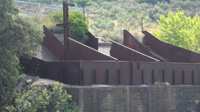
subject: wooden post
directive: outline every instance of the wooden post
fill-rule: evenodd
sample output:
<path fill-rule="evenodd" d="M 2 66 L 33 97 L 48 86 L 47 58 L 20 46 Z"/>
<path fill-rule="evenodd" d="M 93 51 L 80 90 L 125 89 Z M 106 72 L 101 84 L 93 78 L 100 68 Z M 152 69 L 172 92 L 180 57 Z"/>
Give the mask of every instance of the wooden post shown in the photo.
<path fill-rule="evenodd" d="M 58 24 L 55 26 L 59 26 L 64 28 L 64 46 L 67 47 L 68 47 L 69 42 L 69 38 L 68 40 L 69 36 L 69 28 L 70 22 L 68 18 L 69 18 L 69 14 L 68 10 L 69 12 L 68 6 L 76 6 L 73 4 L 71 4 L 64 1 L 63 4 L 63 21 L 64 19 L 63 24 Z"/>
<path fill-rule="evenodd" d="M 69 42 L 69 28 L 70 22 L 68 18 L 69 18 L 69 14 L 68 10 L 69 12 L 68 6 L 76 6 L 73 4 L 71 4 L 64 1 L 63 4 L 63 24 L 58 24 L 55 26 L 63 27 L 64 29 L 64 42 L 65 52 L 64 50 L 63 60 L 65 60 L 65 57 L 67 50 L 66 48 L 68 48 Z"/>

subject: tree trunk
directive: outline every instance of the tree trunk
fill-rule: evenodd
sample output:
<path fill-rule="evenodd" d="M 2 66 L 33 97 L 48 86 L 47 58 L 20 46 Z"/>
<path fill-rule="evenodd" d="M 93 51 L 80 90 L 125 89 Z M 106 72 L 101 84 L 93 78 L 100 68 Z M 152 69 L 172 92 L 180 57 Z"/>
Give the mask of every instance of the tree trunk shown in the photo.
<path fill-rule="evenodd" d="M 85 7 L 83 7 L 83 12 L 84 20 L 85 22 Z"/>

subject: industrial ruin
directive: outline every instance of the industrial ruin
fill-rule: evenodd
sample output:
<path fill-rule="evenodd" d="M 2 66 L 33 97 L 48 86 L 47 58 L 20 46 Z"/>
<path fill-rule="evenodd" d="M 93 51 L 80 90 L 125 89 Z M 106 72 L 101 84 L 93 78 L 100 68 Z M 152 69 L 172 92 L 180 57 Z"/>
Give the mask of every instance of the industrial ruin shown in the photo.
<path fill-rule="evenodd" d="M 44 32 L 45 36 L 44 40 L 42 44 L 42 51 L 35 57 L 30 60 L 26 59 L 21 59 L 21 63 L 25 66 L 24 72 L 28 74 L 50 79 L 62 82 L 66 84 L 75 85 L 79 85 L 84 86 L 97 84 L 106 85 L 152 85 L 156 82 L 167 82 L 173 85 L 200 85 L 200 63 L 200 54 L 178 47 L 165 43 L 159 40 L 148 32 L 143 30 L 144 37 L 142 42 L 140 42 L 129 33 L 128 31 L 124 30 L 124 41 L 123 45 L 111 40 L 111 46 L 109 55 L 98 51 L 98 45 L 99 47 L 98 39 L 89 32 L 86 34 L 90 37 L 84 44 L 77 41 L 69 37 L 68 27 L 69 23 L 68 18 L 68 7 L 69 5 L 73 6 L 73 4 L 69 4 L 65 2 L 63 7 L 64 13 L 64 23 L 56 26 L 64 26 L 64 40 L 62 34 L 61 36 L 53 34 L 49 29 L 44 26 Z"/>

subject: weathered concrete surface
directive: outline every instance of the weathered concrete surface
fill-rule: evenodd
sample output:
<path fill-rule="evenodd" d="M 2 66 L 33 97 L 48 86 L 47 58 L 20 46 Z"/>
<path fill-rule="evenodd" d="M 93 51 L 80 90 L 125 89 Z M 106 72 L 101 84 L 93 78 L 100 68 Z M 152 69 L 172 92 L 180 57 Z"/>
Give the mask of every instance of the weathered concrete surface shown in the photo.
<path fill-rule="evenodd" d="M 146 85 L 138 86 L 112 86 L 104 85 L 80 86 L 73 86 L 64 84 L 63 87 L 67 92 L 67 93 L 72 95 L 73 100 L 75 101 L 83 112 L 200 112 L 200 86 L 144 86 Z M 56 81 L 44 79 L 39 78 L 41 79 L 33 80 L 35 81 L 31 84 L 33 85 L 42 86 L 52 84 Z M 25 79 L 28 80 L 28 78 Z"/>
<path fill-rule="evenodd" d="M 162 86 L 127 86 L 101 86 L 79 87 L 70 87 L 68 86 L 64 88 L 69 92 L 67 93 L 72 94 L 74 102 L 75 101 L 76 101 L 83 112 L 188 112 L 192 111 L 196 112 L 200 112 L 200 86 L 170 86 L 166 87 Z"/>

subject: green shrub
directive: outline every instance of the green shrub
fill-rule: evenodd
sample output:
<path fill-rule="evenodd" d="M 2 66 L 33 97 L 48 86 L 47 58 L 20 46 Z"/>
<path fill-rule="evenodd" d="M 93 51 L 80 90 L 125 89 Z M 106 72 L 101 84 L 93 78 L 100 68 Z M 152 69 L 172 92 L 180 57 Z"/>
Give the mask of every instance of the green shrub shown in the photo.
<path fill-rule="evenodd" d="M 58 11 L 54 13 L 51 13 L 49 16 L 51 21 L 55 22 L 56 23 L 63 23 L 63 12 L 62 11 Z"/>
<path fill-rule="evenodd" d="M 200 44 L 200 29 L 199 31 L 200 25 L 200 18 L 197 14 L 195 17 L 191 18 L 192 17 L 187 17 L 184 13 L 179 11 L 178 13 L 174 14 L 171 12 L 169 12 L 167 17 L 163 16 L 160 17 L 160 20 L 158 20 L 159 26 L 159 30 L 157 30 L 153 32 L 154 36 L 163 41 L 167 43 L 173 44 L 173 45 L 187 49 L 195 52 L 200 53 L 199 42 Z"/>
<path fill-rule="evenodd" d="M 88 38 L 89 37 L 85 34 L 88 32 L 88 22 L 83 20 L 85 19 L 84 18 L 82 13 L 78 11 L 70 11 L 69 14 L 69 20 L 71 23 L 69 27 L 69 29 L 70 37 L 80 42 L 84 43 Z M 52 20 L 55 24 L 59 23 L 63 23 L 63 15 L 62 11 L 59 11 L 55 13 L 49 15 L 51 22 Z M 54 26 L 52 26 L 49 28 L 54 30 L 52 31 L 55 33 L 61 33 L 63 32 L 63 28 Z M 87 20 L 87 17 L 86 18 Z"/>
<path fill-rule="evenodd" d="M 15 96 L 15 92 L 14 89 L 16 85 L 18 79 L 17 75 L 18 76 L 17 72 L 12 65 L 9 68 L 8 66 L 6 67 L 1 64 L 0 65 L 0 111 L 7 105 L 9 105 Z"/>
<path fill-rule="evenodd" d="M 15 97 L 15 92 L 14 90 L 18 80 L 19 72 L 20 68 L 18 65 L 18 58 L 23 55 L 30 56 L 32 56 L 36 54 L 35 52 L 40 49 L 40 44 L 38 43 L 41 43 L 43 38 L 43 34 L 41 29 L 38 24 L 34 22 L 31 18 L 25 17 L 19 14 L 19 10 L 15 7 L 14 0 L 0 0 L 0 27 L 1 25 L 0 32 L 0 84 L 0 111 L 7 105 L 8 105 L 12 102 L 14 97 Z"/>
<path fill-rule="evenodd" d="M 116 14 L 116 13 L 120 12 L 120 7 L 118 6 L 113 6 L 110 10 L 111 13 Z"/>
<path fill-rule="evenodd" d="M 161 15 L 165 15 L 166 17 L 167 13 L 165 13 L 165 11 L 158 6 L 156 5 L 155 7 L 149 10 L 148 9 L 149 17 L 150 18 L 155 21 L 156 20 L 158 20 L 160 16 Z"/>
<path fill-rule="evenodd" d="M 54 84 L 47 88 L 45 87 L 39 87 L 35 86 L 33 87 L 29 90 L 18 96 L 15 100 L 14 105 L 10 106 L 9 105 L 6 109 L 11 112 L 78 112 L 80 111 L 78 107 L 72 100 L 72 96 L 68 94 L 67 93 L 64 89 L 63 91 L 63 85 L 58 85 L 58 83 L 54 83 Z"/>
<path fill-rule="evenodd" d="M 156 4 L 158 2 L 170 2 L 170 0 L 136 0 L 140 3 L 147 3 Z"/>
<path fill-rule="evenodd" d="M 16 62 L 13 62 L 13 67 L 14 65 L 15 70 L 17 70 L 18 74 L 22 74 L 23 72 L 24 67 L 21 65 L 19 60 L 18 58 Z"/>
<path fill-rule="evenodd" d="M 130 15 L 132 16 L 130 17 L 135 17 L 133 18 L 137 17 L 137 13 L 133 11 Z"/>

